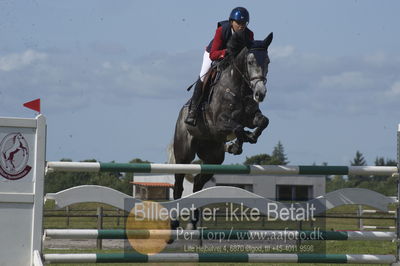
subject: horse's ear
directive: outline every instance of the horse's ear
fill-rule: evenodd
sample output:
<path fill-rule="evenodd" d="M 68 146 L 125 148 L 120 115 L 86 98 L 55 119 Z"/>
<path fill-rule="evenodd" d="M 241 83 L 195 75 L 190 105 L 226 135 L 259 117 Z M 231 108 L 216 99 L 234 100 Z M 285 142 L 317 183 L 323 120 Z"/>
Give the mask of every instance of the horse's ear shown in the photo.
<path fill-rule="evenodd" d="M 265 47 L 268 48 L 271 43 L 273 39 L 273 32 L 271 32 L 264 40 Z"/>

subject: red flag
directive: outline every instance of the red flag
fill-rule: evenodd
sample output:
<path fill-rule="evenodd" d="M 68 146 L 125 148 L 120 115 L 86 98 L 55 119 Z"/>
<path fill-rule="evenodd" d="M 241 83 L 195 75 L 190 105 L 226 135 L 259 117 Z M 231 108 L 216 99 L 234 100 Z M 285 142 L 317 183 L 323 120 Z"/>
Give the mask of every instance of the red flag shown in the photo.
<path fill-rule="evenodd" d="M 40 107 L 40 98 L 36 99 L 32 101 L 25 103 L 22 105 L 24 106 L 31 109 L 36 111 L 40 113 L 41 108 Z"/>

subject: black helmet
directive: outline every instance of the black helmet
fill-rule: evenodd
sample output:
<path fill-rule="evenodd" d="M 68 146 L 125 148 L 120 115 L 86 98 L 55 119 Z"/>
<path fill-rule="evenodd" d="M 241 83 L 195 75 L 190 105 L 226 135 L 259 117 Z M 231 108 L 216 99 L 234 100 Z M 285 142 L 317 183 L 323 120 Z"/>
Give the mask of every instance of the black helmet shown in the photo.
<path fill-rule="evenodd" d="M 233 9 L 230 14 L 229 20 L 234 20 L 238 22 L 245 23 L 249 23 L 249 13 L 246 8 L 242 7 L 237 7 Z"/>

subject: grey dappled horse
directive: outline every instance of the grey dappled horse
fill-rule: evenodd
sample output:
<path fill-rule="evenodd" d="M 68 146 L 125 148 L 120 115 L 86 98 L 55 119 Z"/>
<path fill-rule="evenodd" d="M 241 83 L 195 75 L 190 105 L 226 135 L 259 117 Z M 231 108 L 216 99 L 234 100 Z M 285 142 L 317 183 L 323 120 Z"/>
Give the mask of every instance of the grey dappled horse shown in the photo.
<path fill-rule="evenodd" d="M 268 48 L 273 38 L 272 32 L 262 41 L 247 41 L 242 33 L 234 33 L 227 45 L 227 56 L 219 65 L 222 72 L 219 79 L 210 91 L 209 101 L 204 105 L 202 113 L 198 115 L 197 123 L 195 127 L 187 125 L 184 121 L 188 111 L 188 105 L 183 106 L 179 114 L 176 125 L 173 143 L 173 153 L 176 164 L 188 164 L 192 162 L 196 155 L 206 164 L 223 164 L 226 151 L 235 155 L 242 153 L 243 142 L 256 143 L 263 130 L 268 126 L 269 120 L 262 113 L 259 108 L 259 103 L 263 101 L 266 95 L 266 77 L 270 61 L 268 55 Z M 194 177 L 193 192 L 200 191 L 206 182 L 212 178 L 213 174 L 199 174 Z M 185 174 L 175 174 L 174 199 L 179 199 L 182 195 Z M 256 129 L 252 132 L 245 130 L 245 128 Z M 231 139 L 236 141 L 227 144 Z"/>

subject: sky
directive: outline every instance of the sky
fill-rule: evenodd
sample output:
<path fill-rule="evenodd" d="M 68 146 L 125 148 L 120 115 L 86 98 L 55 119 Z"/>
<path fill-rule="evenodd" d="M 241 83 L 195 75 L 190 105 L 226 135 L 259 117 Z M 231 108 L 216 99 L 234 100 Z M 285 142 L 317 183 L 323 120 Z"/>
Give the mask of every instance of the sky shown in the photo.
<path fill-rule="evenodd" d="M 257 39 L 264 39 L 270 32 L 274 32 L 274 39 L 269 49 L 270 63 L 268 77 L 268 93 L 260 108 L 270 120 L 270 124 L 256 144 L 245 144 L 243 154 L 235 156 L 227 153 L 225 163 L 243 163 L 247 157 L 262 153 L 270 154 L 280 140 L 291 165 L 310 164 L 348 165 L 359 150 L 371 166 L 377 156 L 392 159 L 396 159 L 396 132 L 400 119 L 400 48 L 399 19 L 400 1 L 341 0 L 197 1 L 132 1 L 77 0 L 63 1 L 16 1 L 0 0 L 0 117 L 35 117 L 36 113 L 23 107 L 23 103 L 38 98 L 42 100 L 42 112 L 47 118 L 47 160 L 52 161 L 68 158 L 77 161 L 88 159 L 123 162 L 138 158 L 156 163 L 167 162 L 167 147 L 171 143 L 179 110 L 191 95 L 186 89 L 198 76 L 204 49 L 215 33 L 217 22 L 228 18 L 230 11 L 237 6 L 245 6 L 250 12 L 250 27 Z"/>

